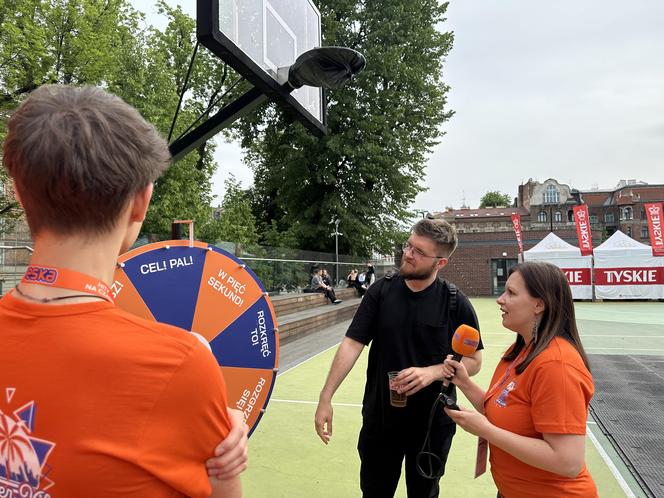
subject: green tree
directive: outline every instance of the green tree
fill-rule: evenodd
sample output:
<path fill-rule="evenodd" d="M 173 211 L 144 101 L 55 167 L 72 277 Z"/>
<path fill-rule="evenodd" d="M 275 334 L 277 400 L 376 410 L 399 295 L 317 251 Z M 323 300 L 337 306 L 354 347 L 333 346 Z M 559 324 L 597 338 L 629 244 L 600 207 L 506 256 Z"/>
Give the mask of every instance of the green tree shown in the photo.
<path fill-rule="evenodd" d="M 512 200 L 509 194 L 505 194 L 498 191 L 489 191 L 481 198 L 480 203 L 480 208 L 497 207 L 506 207 L 511 206 Z"/>
<path fill-rule="evenodd" d="M 105 87 L 134 106 L 165 135 L 169 131 L 195 42 L 195 22 L 179 8 L 171 8 L 162 1 L 156 5 L 167 19 L 167 26 L 162 31 L 144 27 L 144 16 L 133 8 L 129 0 L 53 0 L 46 2 L 35 0 L 0 0 L 0 140 L 10 111 L 18 106 L 28 93 L 45 83 L 90 84 Z M 212 175 L 217 167 L 212 156 L 213 144 L 203 145 L 168 170 L 156 184 L 153 200 L 143 231 L 164 235 L 170 233 L 171 221 L 176 218 L 193 218 L 200 229 L 213 221 L 210 215 Z M 210 106 L 227 87 L 226 81 L 232 73 L 215 56 L 200 50 L 189 84 L 189 90 L 174 132 L 176 137 Z M 0 194 L 0 211 L 10 212 L 11 201 Z M 7 182 L 3 171 L 0 175 L 0 182 Z"/>
<path fill-rule="evenodd" d="M 257 244 L 259 239 L 256 227 L 256 220 L 252 212 L 251 200 L 246 190 L 242 189 L 240 184 L 232 174 L 224 181 L 225 192 L 221 206 L 219 218 L 212 223 L 208 224 L 203 234 L 203 238 L 213 242 L 220 241 L 227 241 L 247 245 Z"/>
<path fill-rule="evenodd" d="M 340 230 L 345 234 L 340 240 L 341 252 L 368 256 L 373 250 L 389 253 L 399 235 L 400 226 L 411 216 L 407 209 L 418 193 L 424 190 L 423 181 L 426 157 L 441 136 L 440 125 L 453 114 L 446 109 L 447 88 L 442 78 L 443 62 L 452 45 L 453 34 L 438 29 L 444 20 L 447 5 L 434 0 L 384 0 L 380 2 L 362 2 L 347 0 L 324 0 L 319 3 L 323 23 L 324 45 L 348 46 L 365 54 L 368 64 L 364 72 L 345 88 L 330 92 L 327 99 L 329 135 L 319 140 L 273 106 L 264 108 L 238 126 L 249 164 L 253 165 L 255 176 L 253 195 L 255 211 L 262 227 L 272 226 L 273 219 L 281 232 L 295 226 L 300 247 L 308 249 L 332 251 L 334 246 L 328 222 L 334 217 L 341 219 Z"/>

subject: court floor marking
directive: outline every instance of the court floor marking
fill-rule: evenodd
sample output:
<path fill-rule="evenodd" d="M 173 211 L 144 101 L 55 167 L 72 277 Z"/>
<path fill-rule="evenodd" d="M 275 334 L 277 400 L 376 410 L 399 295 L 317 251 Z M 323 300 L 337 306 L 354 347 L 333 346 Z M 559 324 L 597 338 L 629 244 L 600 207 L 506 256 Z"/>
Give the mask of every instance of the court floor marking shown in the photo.
<path fill-rule="evenodd" d="M 305 359 L 298 363 L 291 366 L 287 369 L 282 371 L 277 372 L 277 377 L 298 367 L 317 357 L 338 346 L 341 343 L 339 342 Z"/>
<path fill-rule="evenodd" d="M 653 374 L 663 380 L 664 380 L 664 377 L 654 370 L 645 364 L 637 358 L 631 358 L 643 367 L 650 373 Z"/>
<path fill-rule="evenodd" d="M 627 497 L 628 498 L 636 498 L 636 496 L 631 489 L 616 466 L 611 458 L 605 450 L 600 442 L 593 433 L 590 427 L 591 424 L 597 426 L 596 422 L 588 422 L 587 425 L 588 426 L 587 435 L 600 455 Z"/>
<path fill-rule="evenodd" d="M 664 338 L 664 335 L 659 334 L 647 335 L 621 335 L 620 333 L 612 334 L 586 334 L 580 333 L 581 339 L 590 337 L 609 338 L 622 338 L 626 339 L 641 338 L 653 339 Z M 481 334 L 482 337 L 491 336 L 512 336 L 515 334 L 492 332 L 486 332 Z"/>
<path fill-rule="evenodd" d="M 642 348 L 636 348 L 614 347 L 583 347 L 587 351 L 609 351 L 613 350 L 620 351 L 624 351 L 626 355 L 634 352 L 644 351 L 649 352 L 660 352 L 664 353 L 664 349 Z M 504 348 L 511 345 L 511 344 L 492 344 L 484 345 L 485 348 Z"/>
<path fill-rule="evenodd" d="M 318 401 L 295 400 L 285 399 L 279 399 L 271 398 L 270 402 L 276 402 L 298 404 L 317 405 Z M 350 407 L 357 408 L 361 408 L 363 404 L 357 403 L 341 403 L 333 402 L 332 405 L 335 406 Z"/>

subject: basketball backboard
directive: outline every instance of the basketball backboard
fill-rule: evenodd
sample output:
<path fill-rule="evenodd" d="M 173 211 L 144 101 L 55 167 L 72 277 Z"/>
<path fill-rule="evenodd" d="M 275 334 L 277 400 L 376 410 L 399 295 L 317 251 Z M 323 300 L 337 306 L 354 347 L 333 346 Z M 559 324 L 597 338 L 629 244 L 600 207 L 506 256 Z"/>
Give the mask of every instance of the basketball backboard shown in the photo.
<path fill-rule="evenodd" d="M 296 90 L 287 87 L 288 69 L 302 53 L 321 45 L 321 14 L 311 0 L 197 0 L 197 35 L 200 42 L 273 100 L 279 103 L 317 134 L 325 134 L 325 111 L 322 88 L 304 86 Z"/>

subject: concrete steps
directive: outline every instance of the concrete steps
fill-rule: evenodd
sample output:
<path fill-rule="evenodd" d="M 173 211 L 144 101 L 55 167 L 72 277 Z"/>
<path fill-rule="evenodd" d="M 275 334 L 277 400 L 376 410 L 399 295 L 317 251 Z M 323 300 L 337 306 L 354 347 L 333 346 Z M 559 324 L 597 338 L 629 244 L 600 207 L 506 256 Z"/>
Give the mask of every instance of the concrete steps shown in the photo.
<path fill-rule="evenodd" d="M 323 294 L 313 293 L 303 293 L 279 295 L 271 298 L 277 317 L 280 344 L 286 344 L 294 339 L 332 326 L 343 321 L 351 319 L 354 315 L 361 301 L 354 289 L 335 289 L 336 296 L 344 302 L 335 305 L 330 303 Z"/>

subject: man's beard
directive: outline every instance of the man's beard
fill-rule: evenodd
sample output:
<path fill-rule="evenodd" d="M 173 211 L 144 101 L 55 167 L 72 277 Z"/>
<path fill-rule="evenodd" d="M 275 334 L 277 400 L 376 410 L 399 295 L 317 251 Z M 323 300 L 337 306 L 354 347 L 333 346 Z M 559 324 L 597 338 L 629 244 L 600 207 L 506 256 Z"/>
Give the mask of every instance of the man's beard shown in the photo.
<path fill-rule="evenodd" d="M 434 263 L 431 267 L 420 270 L 409 270 L 405 268 L 407 264 L 405 260 L 401 262 L 400 270 L 400 274 L 404 279 L 409 280 L 426 280 L 430 278 L 436 272 L 435 268 L 436 264 Z"/>

